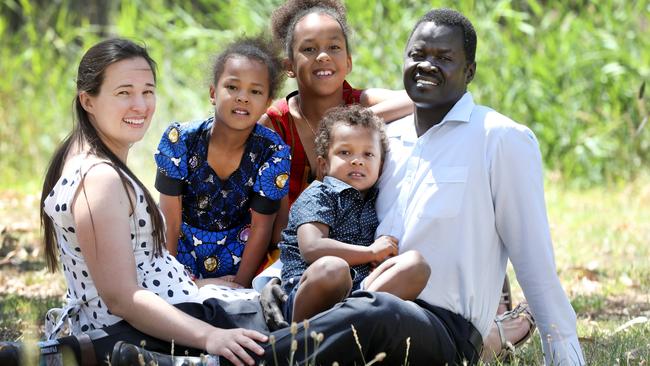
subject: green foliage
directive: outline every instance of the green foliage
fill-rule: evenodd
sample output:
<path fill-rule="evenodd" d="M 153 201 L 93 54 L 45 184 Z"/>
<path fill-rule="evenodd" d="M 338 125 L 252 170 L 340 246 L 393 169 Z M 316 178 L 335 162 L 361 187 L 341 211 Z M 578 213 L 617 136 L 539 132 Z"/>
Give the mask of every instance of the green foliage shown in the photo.
<path fill-rule="evenodd" d="M 650 77 L 649 1 L 608 0 L 595 3 L 583 1 L 554 3 L 540 0 L 456 1 L 360 0 L 347 2 L 349 23 L 355 31 L 352 40 L 354 67 L 349 79 L 355 86 L 401 88 L 402 51 L 407 37 L 416 20 L 430 8 L 441 6 L 456 7 L 474 22 L 479 37 L 477 77 L 470 87 L 476 99 L 531 127 L 538 136 L 547 167 L 562 174 L 571 183 L 583 186 L 598 183 L 620 183 L 636 177 L 650 161 L 650 133 L 647 126 L 649 96 L 641 90 Z M 148 0 L 111 2 L 108 26 L 92 24 L 90 18 L 80 12 L 79 0 L 40 1 L 8 0 L 0 4 L 0 114 L 0 155 L 4 164 L 0 177 L 5 187 L 13 187 L 27 181 L 40 181 L 48 158 L 56 145 L 71 128 L 75 70 L 78 60 L 87 48 L 105 36 L 115 35 L 128 37 L 145 42 L 159 63 L 158 112 L 150 133 L 131 162 L 144 171 L 152 172 L 151 154 L 161 131 L 172 120 L 186 120 L 204 117 L 211 112 L 207 98 L 210 58 L 230 40 L 243 33 L 268 32 L 268 15 L 282 0 Z"/>
<path fill-rule="evenodd" d="M 529 7 L 495 7 L 494 21 L 481 20 L 477 28 L 489 37 L 482 43 L 493 43 L 489 49 L 496 52 L 480 52 L 478 78 L 474 87 L 480 91 L 480 101 L 497 106 L 515 119 L 527 124 L 538 134 L 546 164 L 579 183 L 625 180 L 635 177 L 647 164 L 650 152 L 650 133 L 640 125 L 647 114 L 642 106 L 647 105 L 647 97 L 638 101 L 638 91 L 650 74 L 650 40 L 642 35 L 648 27 L 647 16 L 650 10 L 647 2 L 610 1 L 584 5 L 574 10 L 568 5 L 563 8 L 543 9 L 536 1 L 528 1 Z M 502 88 L 484 93 L 483 86 L 503 84 Z M 497 65 L 496 69 L 485 72 L 485 65 Z M 485 30 L 494 26 L 493 33 Z"/>

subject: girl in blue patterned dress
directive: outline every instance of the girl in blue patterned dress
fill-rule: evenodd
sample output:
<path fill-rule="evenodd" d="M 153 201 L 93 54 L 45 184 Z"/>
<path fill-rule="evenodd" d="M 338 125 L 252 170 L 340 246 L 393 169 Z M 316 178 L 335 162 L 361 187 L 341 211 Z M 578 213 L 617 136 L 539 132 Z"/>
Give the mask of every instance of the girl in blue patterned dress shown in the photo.
<path fill-rule="evenodd" d="M 252 279 L 265 257 L 271 239 L 274 220 L 282 198 L 287 194 L 290 165 L 290 149 L 275 132 L 257 123 L 271 102 L 282 80 L 281 61 L 269 43 L 259 38 L 244 38 L 233 43 L 216 58 L 213 69 L 213 81 L 210 87 L 210 101 L 215 107 L 215 115 L 206 119 L 184 124 L 172 123 L 163 134 L 155 158 L 158 168 L 155 185 L 160 193 L 160 206 L 167 224 L 166 235 L 166 247 L 202 283 L 224 284 L 233 287 L 249 287 Z"/>

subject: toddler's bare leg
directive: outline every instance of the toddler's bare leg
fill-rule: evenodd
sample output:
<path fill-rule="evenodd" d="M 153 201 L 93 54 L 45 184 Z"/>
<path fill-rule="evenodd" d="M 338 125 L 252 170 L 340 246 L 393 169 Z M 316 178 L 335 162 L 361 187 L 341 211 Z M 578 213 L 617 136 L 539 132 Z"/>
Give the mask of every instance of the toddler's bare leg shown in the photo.
<path fill-rule="evenodd" d="M 381 291 L 390 293 L 406 300 L 414 300 L 426 286 L 430 273 L 430 268 L 426 261 L 418 251 L 408 251 L 398 256 L 390 258 L 379 265 L 365 280 L 365 288 L 370 291 Z"/>
<path fill-rule="evenodd" d="M 330 308 L 347 297 L 352 286 L 352 280 L 349 267 L 346 261 L 338 257 L 326 256 L 317 260 L 310 265 L 301 277 L 300 284 L 294 300 L 293 315 L 292 321 L 296 322 L 300 322 Z"/>

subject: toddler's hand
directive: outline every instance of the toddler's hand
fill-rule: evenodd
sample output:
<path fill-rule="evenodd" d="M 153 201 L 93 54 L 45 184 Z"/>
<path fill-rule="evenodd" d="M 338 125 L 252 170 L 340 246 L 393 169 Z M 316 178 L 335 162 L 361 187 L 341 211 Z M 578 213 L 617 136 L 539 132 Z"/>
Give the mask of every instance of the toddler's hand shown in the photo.
<path fill-rule="evenodd" d="M 370 245 L 370 249 L 373 254 L 373 258 L 372 263 L 376 264 L 380 263 L 389 257 L 396 256 L 398 253 L 398 240 L 391 236 L 382 236 L 377 238 L 374 243 Z"/>

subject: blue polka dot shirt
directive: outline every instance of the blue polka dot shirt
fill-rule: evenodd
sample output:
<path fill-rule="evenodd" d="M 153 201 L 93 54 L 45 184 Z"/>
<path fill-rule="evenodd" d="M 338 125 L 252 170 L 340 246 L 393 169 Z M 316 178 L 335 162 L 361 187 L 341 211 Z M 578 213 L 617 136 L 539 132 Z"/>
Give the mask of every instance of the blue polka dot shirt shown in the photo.
<path fill-rule="evenodd" d="M 282 235 L 282 240 L 279 247 L 281 251 L 280 258 L 283 264 L 281 276 L 284 284 L 291 278 L 302 275 L 308 266 L 300 253 L 297 238 L 297 230 L 304 223 L 317 222 L 329 226 L 329 238 L 350 244 L 369 246 L 374 242 L 374 237 L 378 222 L 375 206 L 377 192 L 374 187 L 369 190 L 364 197 L 353 187 L 333 177 L 326 176 L 323 182 L 315 181 L 303 191 L 291 208 L 288 224 Z M 352 266 L 354 271 L 353 288 L 358 288 L 360 283 L 370 272 L 370 264 Z"/>

